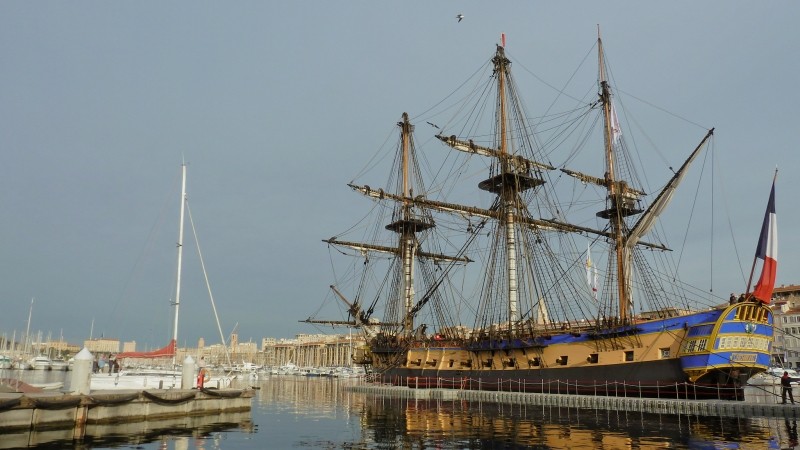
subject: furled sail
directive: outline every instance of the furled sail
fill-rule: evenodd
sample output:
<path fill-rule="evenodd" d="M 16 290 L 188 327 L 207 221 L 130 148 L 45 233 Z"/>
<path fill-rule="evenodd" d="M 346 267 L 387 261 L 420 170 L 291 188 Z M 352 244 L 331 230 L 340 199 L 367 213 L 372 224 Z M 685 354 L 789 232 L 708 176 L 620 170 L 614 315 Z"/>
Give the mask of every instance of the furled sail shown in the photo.
<path fill-rule="evenodd" d="M 170 358 L 174 356 L 176 352 L 176 342 L 173 338 L 167 346 L 153 351 L 145 352 L 123 352 L 116 355 L 118 359 L 125 358 L 135 358 L 139 359 L 156 358 Z"/>

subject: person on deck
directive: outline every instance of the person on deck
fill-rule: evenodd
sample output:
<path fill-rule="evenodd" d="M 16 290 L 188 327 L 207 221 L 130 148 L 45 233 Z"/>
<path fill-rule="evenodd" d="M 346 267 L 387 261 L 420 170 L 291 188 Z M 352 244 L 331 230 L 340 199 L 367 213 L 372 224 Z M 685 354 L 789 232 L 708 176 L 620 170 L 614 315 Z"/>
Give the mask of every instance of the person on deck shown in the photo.
<path fill-rule="evenodd" d="M 206 362 L 203 356 L 201 356 L 197 364 L 198 369 L 197 386 L 198 391 L 204 389 L 204 383 L 208 378 L 208 372 L 206 368 Z"/>
<path fill-rule="evenodd" d="M 204 382 L 208 379 L 207 370 L 204 366 L 199 369 L 197 380 L 197 389 L 201 391 L 204 387 Z"/>
<path fill-rule="evenodd" d="M 781 378 L 782 396 L 782 404 L 786 404 L 787 393 L 790 400 L 793 405 L 795 402 L 793 396 L 792 388 L 791 383 L 791 378 L 786 370 Z"/>

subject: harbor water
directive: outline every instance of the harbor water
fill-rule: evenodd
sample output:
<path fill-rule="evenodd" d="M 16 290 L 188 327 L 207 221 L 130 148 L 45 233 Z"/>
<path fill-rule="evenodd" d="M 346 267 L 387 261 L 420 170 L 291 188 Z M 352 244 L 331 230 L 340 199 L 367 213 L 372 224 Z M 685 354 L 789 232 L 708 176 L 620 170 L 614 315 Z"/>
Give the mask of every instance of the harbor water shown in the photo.
<path fill-rule="evenodd" d="M 797 419 L 791 414 L 787 417 L 705 417 L 477 402 L 394 398 L 353 392 L 347 389 L 360 381 L 350 378 L 341 378 L 263 375 L 259 378 L 238 380 L 239 387 L 252 386 L 257 389 L 250 412 L 124 424 L 87 427 L 87 438 L 73 442 L 70 429 L 0 434 L 0 448 L 149 449 L 459 449 L 719 449 L 778 449 L 797 448 Z M 30 383 L 68 382 L 70 372 L 0 371 L 1 378 L 17 378 Z M 765 402 L 779 401 L 771 386 L 748 388 L 746 395 Z"/>

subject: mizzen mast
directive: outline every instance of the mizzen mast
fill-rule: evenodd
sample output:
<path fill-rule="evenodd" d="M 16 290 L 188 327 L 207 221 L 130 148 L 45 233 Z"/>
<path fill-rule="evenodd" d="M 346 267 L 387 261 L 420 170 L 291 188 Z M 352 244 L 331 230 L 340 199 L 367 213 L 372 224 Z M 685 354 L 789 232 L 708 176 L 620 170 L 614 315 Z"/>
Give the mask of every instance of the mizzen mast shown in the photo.
<path fill-rule="evenodd" d="M 602 40 L 598 37 L 600 100 L 603 109 L 604 123 L 604 141 L 605 147 L 606 169 L 603 185 L 607 188 L 608 209 L 597 213 L 597 216 L 609 220 L 613 239 L 617 270 L 617 285 L 619 300 L 619 318 L 624 321 L 628 315 L 631 303 L 631 275 L 629 269 L 632 256 L 631 249 L 626 245 L 625 217 L 642 213 L 637 207 L 640 192 L 629 188 L 625 180 L 617 180 L 617 172 L 614 148 L 620 137 L 619 124 L 612 101 L 610 88 L 606 76 Z"/>

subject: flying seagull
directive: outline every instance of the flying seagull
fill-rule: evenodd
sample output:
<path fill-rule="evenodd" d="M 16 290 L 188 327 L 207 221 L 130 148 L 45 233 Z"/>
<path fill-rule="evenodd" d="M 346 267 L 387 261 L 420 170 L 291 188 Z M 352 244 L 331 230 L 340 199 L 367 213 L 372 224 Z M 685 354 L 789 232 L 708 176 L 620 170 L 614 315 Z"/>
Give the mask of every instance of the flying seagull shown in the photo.
<path fill-rule="evenodd" d="M 455 17 L 458 19 L 458 22 L 461 22 L 464 17 L 464 15 L 463 14 L 459 14 Z"/>

